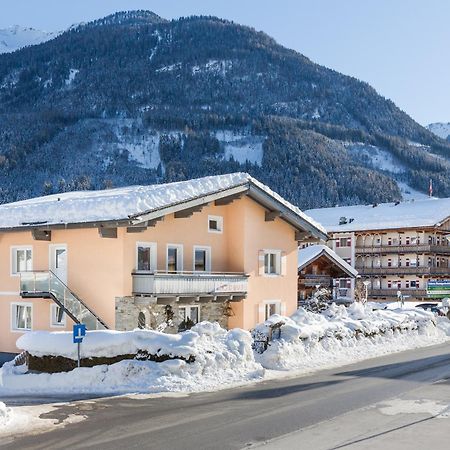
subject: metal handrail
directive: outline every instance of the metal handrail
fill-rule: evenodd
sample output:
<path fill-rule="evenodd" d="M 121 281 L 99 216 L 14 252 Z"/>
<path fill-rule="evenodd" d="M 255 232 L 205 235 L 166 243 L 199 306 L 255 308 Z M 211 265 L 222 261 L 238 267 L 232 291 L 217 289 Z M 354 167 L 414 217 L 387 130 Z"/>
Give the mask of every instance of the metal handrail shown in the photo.
<path fill-rule="evenodd" d="M 24 271 L 20 273 L 20 286 L 21 292 L 36 293 L 47 293 L 54 298 L 55 302 L 65 310 L 72 319 L 76 316 L 74 312 L 69 310 L 66 306 L 67 301 L 66 292 L 67 291 L 73 299 L 79 303 L 80 307 L 80 314 L 83 308 L 94 317 L 96 321 L 100 323 L 103 327 L 108 328 L 104 321 L 87 306 L 52 270 L 37 270 L 35 271 Z M 48 277 L 47 281 L 48 285 L 48 291 L 36 290 L 36 274 L 46 274 Z M 33 274 L 33 291 L 22 291 L 22 278 L 23 274 Z M 61 293 L 52 288 L 52 279 L 57 280 L 63 290 L 63 299 L 57 298 Z"/>

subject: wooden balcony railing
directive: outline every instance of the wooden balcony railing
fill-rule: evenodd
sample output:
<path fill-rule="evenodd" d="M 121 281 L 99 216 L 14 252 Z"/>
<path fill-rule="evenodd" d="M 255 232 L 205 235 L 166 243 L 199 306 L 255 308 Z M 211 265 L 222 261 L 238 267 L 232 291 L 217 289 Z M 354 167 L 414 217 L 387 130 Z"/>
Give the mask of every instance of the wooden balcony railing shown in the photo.
<path fill-rule="evenodd" d="M 369 297 L 397 297 L 397 292 L 400 291 L 403 295 L 407 295 L 413 297 L 426 297 L 428 292 L 424 289 L 410 288 L 400 288 L 402 289 L 394 288 L 381 288 L 379 289 L 369 289 L 368 293 Z"/>
<path fill-rule="evenodd" d="M 414 275 L 441 275 L 450 276 L 450 267 L 436 267 L 420 266 L 382 267 L 374 267 L 370 268 L 357 265 L 356 268 L 361 275 L 385 275 L 389 274 L 394 275 L 405 275 L 409 274 Z"/>
<path fill-rule="evenodd" d="M 429 253 L 446 254 L 450 254 L 450 245 L 436 245 L 424 244 L 402 245 L 396 245 L 368 246 L 355 246 L 355 253 L 359 255 L 366 254 L 394 253 Z"/>

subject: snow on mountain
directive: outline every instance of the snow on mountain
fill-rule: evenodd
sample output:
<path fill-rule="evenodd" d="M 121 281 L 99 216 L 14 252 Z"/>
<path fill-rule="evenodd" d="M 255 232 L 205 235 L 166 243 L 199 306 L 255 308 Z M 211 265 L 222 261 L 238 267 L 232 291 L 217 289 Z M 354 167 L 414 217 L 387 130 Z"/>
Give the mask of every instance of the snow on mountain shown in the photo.
<path fill-rule="evenodd" d="M 449 123 L 437 122 L 438 123 L 433 123 L 428 125 L 426 128 L 433 133 L 438 136 L 444 139 L 447 139 L 450 135 L 450 121 Z"/>
<path fill-rule="evenodd" d="M 54 38 L 61 33 L 57 32 L 48 32 L 31 28 L 25 28 L 17 25 L 4 29 L 0 29 L 0 54 L 13 52 L 23 47 L 31 45 L 36 45 Z"/>

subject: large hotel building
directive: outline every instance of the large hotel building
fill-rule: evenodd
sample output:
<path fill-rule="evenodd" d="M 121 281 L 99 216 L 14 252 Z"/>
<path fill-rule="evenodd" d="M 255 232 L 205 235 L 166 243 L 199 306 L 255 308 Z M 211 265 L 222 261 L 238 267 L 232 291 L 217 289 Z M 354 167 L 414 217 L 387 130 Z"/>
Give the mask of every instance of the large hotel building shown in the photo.
<path fill-rule="evenodd" d="M 425 301 L 431 298 L 450 296 L 450 279 L 450 198 L 440 199 L 431 198 L 422 200 L 413 200 L 405 202 L 316 209 L 307 211 L 307 214 L 324 225 L 330 235 L 329 246 L 348 263 L 357 269 L 362 279 L 368 281 L 368 295 L 371 300 L 390 301 L 397 299 L 400 294 L 408 301 Z M 355 281 L 342 279 L 340 282 L 341 296 L 352 296 Z"/>

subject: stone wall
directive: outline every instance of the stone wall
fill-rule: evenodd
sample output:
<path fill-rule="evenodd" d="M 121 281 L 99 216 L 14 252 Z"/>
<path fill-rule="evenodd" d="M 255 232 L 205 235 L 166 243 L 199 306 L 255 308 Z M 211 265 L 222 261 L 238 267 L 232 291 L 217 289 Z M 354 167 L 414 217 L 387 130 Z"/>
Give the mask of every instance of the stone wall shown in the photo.
<path fill-rule="evenodd" d="M 141 313 L 141 324 L 145 317 L 145 328 L 163 331 L 167 333 L 174 333 L 178 332 L 178 327 L 182 321 L 179 312 L 180 307 L 190 305 L 175 303 L 168 305 L 157 304 L 155 299 L 144 297 L 117 297 L 115 309 L 116 329 L 122 331 L 132 330 L 139 327 L 139 314 Z M 200 309 L 200 321 L 218 322 L 224 329 L 228 326 L 227 302 L 214 302 L 200 303 L 195 303 Z"/>

